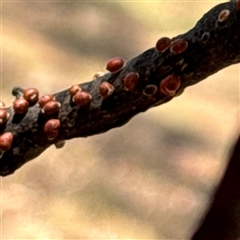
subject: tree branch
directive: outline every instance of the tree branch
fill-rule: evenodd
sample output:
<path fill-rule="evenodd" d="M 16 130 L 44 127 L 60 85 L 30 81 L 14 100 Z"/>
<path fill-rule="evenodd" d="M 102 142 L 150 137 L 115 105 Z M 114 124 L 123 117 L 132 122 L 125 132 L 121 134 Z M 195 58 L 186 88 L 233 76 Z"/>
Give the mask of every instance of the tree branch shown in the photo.
<path fill-rule="evenodd" d="M 1 125 L 0 148 L 2 152 L 0 163 L 0 175 L 5 176 L 12 173 L 28 161 L 38 156 L 53 143 L 59 148 L 61 141 L 78 137 L 85 137 L 104 132 L 112 128 L 119 127 L 128 122 L 133 116 L 150 108 L 170 101 L 173 97 L 181 94 L 186 87 L 197 83 L 227 66 L 240 62 L 240 9 L 234 1 L 218 5 L 205 14 L 195 27 L 186 33 L 175 37 L 171 40 L 165 37 L 158 41 L 155 48 L 150 49 L 129 61 L 121 69 L 122 60 L 118 58 L 110 61 L 107 67 L 110 72 L 92 81 L 78 85 L 52 95 L 54 99 L 41 98 L 37 105 L 38 93 L 31 89 L 23 90 L 19 88 L 13 88 L 13 95 L 17 96 L 13 107 L 3 108 L 0 117 L 2 121 Z"/>

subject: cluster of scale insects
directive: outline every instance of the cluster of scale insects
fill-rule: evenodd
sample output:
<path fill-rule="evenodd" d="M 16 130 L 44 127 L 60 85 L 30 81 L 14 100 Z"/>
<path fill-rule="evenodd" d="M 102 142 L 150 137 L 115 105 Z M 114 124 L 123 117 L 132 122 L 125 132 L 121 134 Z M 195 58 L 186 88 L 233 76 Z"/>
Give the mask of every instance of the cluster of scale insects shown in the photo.
<path fill-rule="evenodd" d="M 61 107 L 61 103 L 56 101 L 53 95 L 47 94 L 43 96 L 39 97 L 39 91 L 35 88 L 29 88 L 25 89 L 19 88 L 14 88 L 13 93 L 16 97 L 12 107 L 14 114 L 19 115 L 25 114 L 31 106 L 37 104 L 42 114 L 45 114 L 50 116 L 58 112 Z M 188 43 L 185 39 L 181 38 L 173 40 L 167 37 L 163 37 L 158 40 L 156 44 L 156 49 L 159 53 L 163 53 L 168 50 L 175 55 L 185 52 L 188 47 Z M 180 77 L 173 73 L 161 80 L 159 86 L 160 92 L 167 96 L 174 96 L 181 85 Z M 82 107 L 87 105 L 91 102 L 92 96 L 87 92 L 82 90 L 79 85 L 72 85 L 68 90 L 71 97 L 71 101 L 77 106 Z M 48 139 L 52 140 L 58 136 L 61 124 L 59 119 L 50 119 L 44 124 L 43 131 Z M 134 71 L 126 74 L 123 79 L 123 86 L 126 91 L 132 91 L 137 87 L 140 75 Z M 3 153 L 11 148 L 14 138 L 13 134 L 10 132 L 5 132 L 0 135 L 0 152 L 1 156 Z M 116 57 L 111 59 L 107 62 L 106 69 L 112 73 L 120 72 L 125 67 L 125 62 L 122 58 Z M 99 93 L 104 99 L 110 96 L 115 90 L 114 86 L 110 83 L 105 81 L 100 84 L 99 89 Z M 5 107 L 4 103 L 0 101 L 0 125 L 6 124 L 10 116 Z M 147 96 L 154 96 L 158 90 L 157 86 L 149 83 L 143 90 L 143 94 Z M 224 9 L 218 14 L 218 21 L 223 22 L 227 20 L 230 14 L 230 10 Z M 105 73 L 99 72 L 94 75 L 94 79 L 101 77 Z M 240 9 L 240 2 L 236 1 L 237 9 Z"/>

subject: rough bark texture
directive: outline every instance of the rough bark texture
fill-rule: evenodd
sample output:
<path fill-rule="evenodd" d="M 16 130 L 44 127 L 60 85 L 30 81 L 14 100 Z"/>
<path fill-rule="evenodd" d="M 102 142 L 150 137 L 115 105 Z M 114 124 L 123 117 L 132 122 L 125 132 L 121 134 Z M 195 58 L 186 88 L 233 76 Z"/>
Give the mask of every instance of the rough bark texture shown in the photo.
<path fill-rule="evenodd" d="M 34 103 L 25 114 L 15 114 L 11 107 L 5 109 L 11 116 L 5 124 L 0 125 L 1 132 L 11 132 L 14 138 L 10 149 L 2 155 L 0 163 L 0 175 L 5 176 L 12 173 L 26 162 L 35 158 L 51 145 L 63 140 L 79 137 L 85 137 L 104 132 L 112 128 L 119 127 L 128 122 L 133 116 L 150 108 L 162 104 L 171 100 L 173 96 L 168 96 L 160 91 L 160 84 L 163 79 L 173 74 L 180 77 L 181 85 L 175 95 L 176 96 L 182 93 L 184 88 L 197 83 L 220 70 L 232 64 L 240 63 L 240 11 L 234 2 L 229 2 L 218 5 L 205 14 L 195 27 L 186 33 L 175 37 L 172 41 L 181 38 L 188 42 L 188 48 L 183 52 L 179 54 L 174 54 L 169 49 L 162 53 L 153 48 L 146 51 L 138 56 L 127 62 L 124 68 L 120 71 L 116 73 L 109 73 L 90 82 L 79 84 L 83 91 L 88 92 L 92 97 L 91 102 L 87 105 L 83 107 L 77 105 L 73 103 L 68 89 L 54 94 L 55 100 L 61 103 L 61 107 L 57 113 L 48 115 L 41 113 L 40 107 Z M 61 124 L 58 136 L 50 141 L 43 131 L 44 125 L 49 119 L 59 119 Z M 139 81 L 134 90 L 128 91 L 124 88 L 123 79 L 130 72 L 134 72 L 139 74 Z M 110 82 L 116 89 L 110 97 L 103 98 L 99 92 L 99 87 L 102 82 Z M 151 96 L 147 96 L 143 94 L 143 90 L 150 84 L 157 86 L 157 92 Z M 219 13 L 225 9 L 230 11 L 229 17 L 224 21 L 219 21 Z"/>

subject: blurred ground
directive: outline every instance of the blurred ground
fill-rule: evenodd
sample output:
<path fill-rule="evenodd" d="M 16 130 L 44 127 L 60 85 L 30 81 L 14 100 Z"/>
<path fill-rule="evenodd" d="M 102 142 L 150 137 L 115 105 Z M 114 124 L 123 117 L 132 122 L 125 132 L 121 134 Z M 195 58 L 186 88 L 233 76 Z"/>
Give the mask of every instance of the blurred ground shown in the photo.
<path fill-rule="evenodd" d="M 8 239 L 189 239 L 201 220 L 213 193 L 225 169 L 226 162 L 239 130 L 239 66 L 235 65 L 223 70 L 204 81 L 187 89 L 183 95 L 166 104 L 148 111 L 133 118 L 126 126 L 111 130 L 104 134 L 83 139 L 70 140 L 63 149 L 57 150 L 53 146 L 36 159 L 26 164 L 14 174 L 1 179 L 1 239 Z M 159 2 L 52 2 L 30 2 L 7 1 L 1 2 L 2 24 L 2 88 L 1 97 L 8 105 L 12 103 L 11 89 L 15 86 L 30 87 L 37 87 L 43 94 L 56 92 L 73 84 L 91 80 L 95 72 L 104 70 L 106 62 L 111 57 L 120 56 L 128 60 L 156 44 L 157 39 L 163 36 L 173 37 L 190 29 L 203 14 L 221 1 Z"/>

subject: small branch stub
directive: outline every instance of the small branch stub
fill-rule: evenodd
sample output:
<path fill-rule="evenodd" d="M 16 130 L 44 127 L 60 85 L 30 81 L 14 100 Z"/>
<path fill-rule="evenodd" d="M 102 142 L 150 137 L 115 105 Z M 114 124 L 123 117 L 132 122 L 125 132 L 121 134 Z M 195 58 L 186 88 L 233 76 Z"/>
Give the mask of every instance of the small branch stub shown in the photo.
<path fill-rule="evenodd" d="M 24 93 L 24 89 L 20 87 L 14 87 L 12 90 L 12 95 L 16 97 L 17 98 L 18 98 L 22 97 Z"/>
<path fill-rule="evenodd" d="M 102 77 L 105 73 L 101 71 L 97 72 L 96 72 L 93 77 L 93 80 L 96 80 L 97 78 Z"/>
<path fill-rule="evenodd" d="M 49 120 L 45 123 L 44 128 L 43 130 L 45 134 L 48 138 L 50 140 L 52 140 L 58 136 L 60 125 L 60 121 L 57 119 L 51 119 Z"/>
<path fill-rule="evenodd" d="M 179 88 L 181 84 L 180 77 L 174 74 L 172 74 L 168 76 L 160 82 L 160 91 L 166 95 L 169 96 L 173 96 L 177 93 L 176 92 Z"/>
<path fill-rule="evenodd" d="M 65 145 L 66 141 L 64 140 L 60 140 L 62 141 L 59 141 L 55 143 L 54 144 L 57 149 L 63 148 Z"/>

